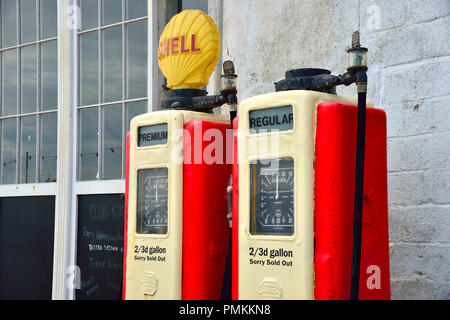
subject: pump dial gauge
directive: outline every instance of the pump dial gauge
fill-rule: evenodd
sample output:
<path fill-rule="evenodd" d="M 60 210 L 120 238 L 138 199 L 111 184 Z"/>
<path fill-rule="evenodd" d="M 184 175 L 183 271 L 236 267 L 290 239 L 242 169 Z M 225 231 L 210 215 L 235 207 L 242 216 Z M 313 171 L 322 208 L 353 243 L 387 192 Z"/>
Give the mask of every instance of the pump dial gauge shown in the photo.
<path fill-rule="evenodd" d="M 250 199 L 251 203 L 250 232 L 255 235 L 292 235 L 294 231 L 294 163 L 292 158 L 282 158 L 262 161 L 256 161 L 250 164 L 251 174 L 251 181 L 250 185 L 251 191 L 251 195 Z"/>
<path fill-rule="evenodd" d="M 146 169 L 138 171 L 137 209 L 136 232 L 143 234 L 167 234 L 168 214 L 168 173 L 167 168 L 156 168 L 154 169 Z"/>

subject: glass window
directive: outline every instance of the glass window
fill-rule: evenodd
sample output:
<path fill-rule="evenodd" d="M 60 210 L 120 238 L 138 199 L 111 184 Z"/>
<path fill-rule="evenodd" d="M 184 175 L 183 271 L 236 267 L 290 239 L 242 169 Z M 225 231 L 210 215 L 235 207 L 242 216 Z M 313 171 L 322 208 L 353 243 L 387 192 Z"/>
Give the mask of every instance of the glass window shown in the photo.
<path fill-rule="evenodd" d="M 1 184 L 14 184 L 16 175 L 16 148 L 17 122 L 16 118 L 9 118 L 1 121 L 1 127 L 2 131 L 1 138 L 2 138 L 1 145 Z"/>
<path fill-rule="evenodd" d="M 36 164 L 36 116 L 21 117 L 21 133 L 20 156 L 20 170 L 19 183 L 26 183 L 35 182 Z"/>
<path fill-rule="evenodd" d="M 31 42 L 36 40 L 36 1 L 24 0 L 20 0 L 21 18 L 21 43 Z"/>
<path fill-rule="evenodd" d="M 122 0 L 103 0 L 103 21 L 102 25 L 107 25 L 116 23 L 122 21 Z"/>
<path fill-rule="evenodd" d="M 79 119 L 79 133 L 78 180 L 124 179 L 125 153 L 125 140 L 131 118 L 147 111 L 147 0 L 80 0 L 81 24 L 79 35 L 79 116 L 89 118 L 84 113 L 89 113 L 88 109 L 94 110 L 90 121 L 96 122 L 93 126 L 87 125 L 85 120 Z"/>
<path fill-rule="evenodd" d="M 21 76 L 21 113 L 29 113 L 37 111 L 37 48 L 36 44 L 31 46 L 27 46 L 22 48 L 21 57 L 21 69 L 22 67 Z"/>
<path fill-rule="evenodd" d="M 93 180 L 98 179 L 98 108 L 81 109 L 79 113 L 79 155 L 78 159 L 79 169 L 79 180 Z"/>
<path fill-rule="evenodd" d="M 58 89 L 57 82 L 57 41 L 56 40 L 43 43 L 41 47 L 41 110 L 53 110 L 57 108 L 57 97 L 58 99 L 57 90 Z"/>
<path fill-rule="evenodd" d="M 2 33 L 1 31 L 2 37 L 2 48 L 14 46 L 17 44 L 17 5 L 16 0 L 1 0 L 1 25 Z"/>
<path fill-rule="evenodd" d="M 103 102 L 117 101 L 122 99 L 122 27 L 117 27 L 104 30 L 103 33 L 103 88 Z"/>
<path fill-rule="evenodd" d="M 127 27 L 127 37 L 128 41 L 127 46 L 127 90 L 129 99 L 146 96 L 147 86 L 147 23 L 143 20 L 142 22 L 130 23 Z"/>
<path fill-rule="evenodd" d="M 81 21 L 81 30 L 86 30 L 98 27 L 98 1 L 94 0 L 82 0 L 80 1 Z"/>
<path fill-rule="evenodd" d="M 17 52 L 16 48 L 11 50 L 3 51 L 2 56 L 2 116 L 13 115 L 17 113 Z"/>
<path fill-rule="evenodd" d="M 98 32 L 91 32 L 80 35 L 80 105 L 90 105 L 98 103 L 98 76 L 99 72 L 98 67 Z"/>
<path fill-rule="evenodd" d="M 202 11 L 207 14 L 208 14 L 208 0 L 182 0 L 182 10 L 193 9 L 201 10 Z"/>
<path fill-rule="evenodd" d="M 130 123 L 133 117 L 147 112 L 148 108 L 147 104 L 149 103 L 146 101 L 140 101 L 138 102 L 132 102 L 127 104 L 127 124 L 126 131 L 128 132 L 130 128 Z"/>
<path fill-rule="evenodd" d="M 127 19 L 134 19 L 139 18 L 145 16 L 147 16 L 147 4 L 148 0 L 126 0 L 127 6 Z"/>
<path fill-rule="evenodd" d="M 40 157 L 39 178 L 39 182 L 56 182 L 57 150 L 57 113 L 49 113 L 41 116 L 40 121 Z"/>
<path fill-rule="evenodd" d="M 122 134 L 122 104 L 104 107 L 103 108 L 103 133 L 102 137 L 103 139 L 102 143 L 103 147 L 103 179 L 120 179 L 122 176 L 122 143 L 123 139 Z"/>
<path fill-rule="evenodd" d="M 58 75 L 57 30 L 57 0 L 1 0 L 0 4 L 1 26 L 1 38 L 0 57 L 1 61 L 0 76 L 0 90 L 1 94 L 0 105 L 0 126 L 1 130 L 0 149 L 1 160 L 0 179 L 0 184 L 14 184 L 44 182 L 54 182 L 56 178 L 56 144 L 57 128 L 56 124 L 58 101 Z M 49 146 L 50 141 L 54 146 Z"/>
<path fill-rule="evenodd" d="M 41 0 L 40 3 L 40 31 L 41 39 L 51 38 L 57 36 L 57 0 Z"/>

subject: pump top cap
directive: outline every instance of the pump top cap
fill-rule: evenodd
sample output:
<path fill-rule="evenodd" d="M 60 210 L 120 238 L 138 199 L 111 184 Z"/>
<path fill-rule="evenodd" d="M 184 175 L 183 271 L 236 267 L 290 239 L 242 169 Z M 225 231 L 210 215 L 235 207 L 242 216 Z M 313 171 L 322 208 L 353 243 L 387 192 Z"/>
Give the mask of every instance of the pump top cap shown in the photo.
<path fill-rule="evenodd" d="M 220 52 L 220 37 L 218 28 L 212 18 L 199 10 L 184 10 L 173 17 L 166 26 L 160 38 L 158 49 L 158 65 L 167 80 L 167 87 L 170 89 L 199 89 L 208 84 L 210 75 L 211 75 L 217 63 Z"/>

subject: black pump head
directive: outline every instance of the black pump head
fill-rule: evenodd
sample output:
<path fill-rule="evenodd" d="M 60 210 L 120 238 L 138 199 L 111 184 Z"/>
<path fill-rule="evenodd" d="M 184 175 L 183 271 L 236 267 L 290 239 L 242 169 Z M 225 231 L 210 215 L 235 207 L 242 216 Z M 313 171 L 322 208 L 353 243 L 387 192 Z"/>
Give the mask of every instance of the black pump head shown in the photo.
<path fill-rule="evenodd" d="M 313 68 L 302 68 L 289 70 L 285 73 L 285 78 L 275 83 L 275 87 L 276 91 L 299 90 L 309 90 L 323 92 L 327 93 L 336 94 L 336 81 L 335 76 L 330 75 L 331 71 L 325 69 Z"/>

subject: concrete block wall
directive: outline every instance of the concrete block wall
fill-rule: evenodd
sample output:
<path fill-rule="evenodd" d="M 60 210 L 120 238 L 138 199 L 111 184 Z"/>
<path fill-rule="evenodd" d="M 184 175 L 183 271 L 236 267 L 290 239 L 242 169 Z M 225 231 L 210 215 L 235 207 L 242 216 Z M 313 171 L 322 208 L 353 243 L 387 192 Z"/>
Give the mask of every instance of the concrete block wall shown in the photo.
<path fill-rule="evenodd" d="M 344 72 L 347 64 L 346 48 L 350 47 L 352 31 L 360 29 L 362 45 L 369 47 L 369 89 L 368 98 L 387 112 L 388 130 L 388 172 L 391 285 L 393 299 L 450 299 L 450 12 L 450 1 L 446 0 L 345 0 L 224 0 L 222 58 L 234 60 L 238 76 L 239 101 L 254 95 L 274 91 L 273 83 L 284 77 L 285 70 L 302 67 L 318 67 L 330 69 L 335 74 Z M 356 91 L 353 87 L 338 88 L 338 94 L 354 96 Z"/>

